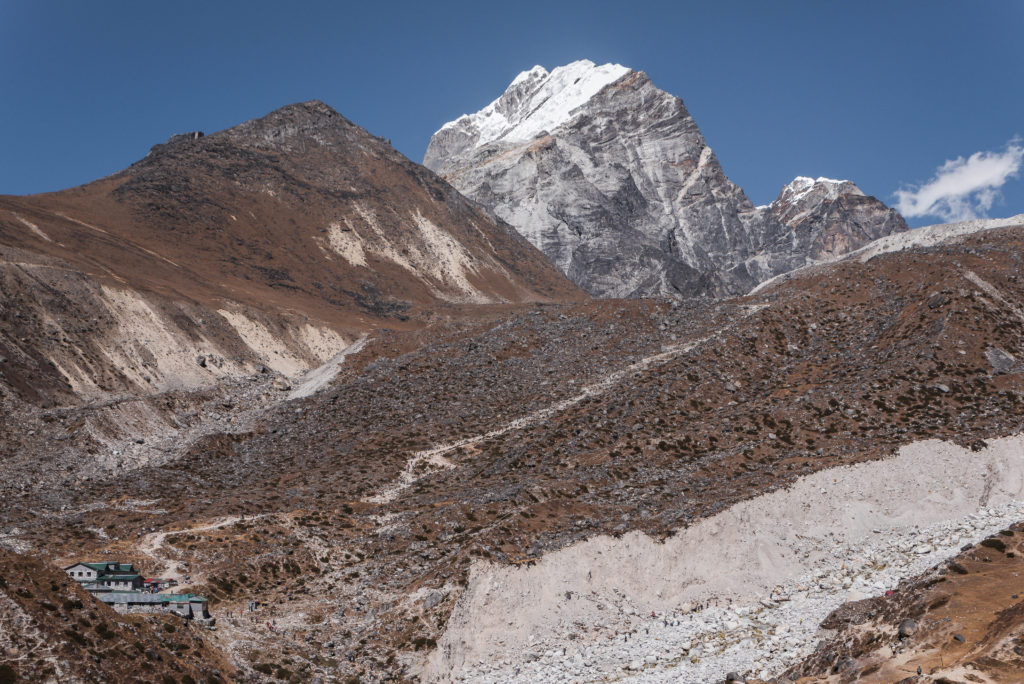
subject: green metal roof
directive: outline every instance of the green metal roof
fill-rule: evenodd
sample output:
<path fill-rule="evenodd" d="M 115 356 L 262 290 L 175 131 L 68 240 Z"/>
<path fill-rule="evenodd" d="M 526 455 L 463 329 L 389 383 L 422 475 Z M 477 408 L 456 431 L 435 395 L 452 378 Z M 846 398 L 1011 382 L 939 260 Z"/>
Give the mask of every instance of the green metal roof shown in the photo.
<path fill-rule="evenodd" d="M 101 574 L 96 579 L 96 581 L 113 580 L 118 581 L 133 580 L 142 576 L 138 574 Z"/>
<path fill-rule="evenodd" d="M 193 600 L 206 601 L 206 598 L 189 593 L 190 594 L 157 594 L 161 599 L 170 602 L 185 602 Z"/>
<path fill-rule="evenodd" d="M 169 603 L 173 602 L 178 603 L 185 603 L 195 601 L 208 601 L 205 597 L 197 596 L 191 593 L 185 594 L 156 594 L 134 590 L 129 591 L 112 591 L 105 594 L 101 599 L 107 602 L 132 602 Z M 118 601 L 119 598 L 124 600 Z"/>
<path fill-rule="evenodd" d="M 80 563 L 98 572 L 106 573 L 108 572 L 121 573 L 129 573 L 136 572 L 132 564 L 112 563 Z"/>

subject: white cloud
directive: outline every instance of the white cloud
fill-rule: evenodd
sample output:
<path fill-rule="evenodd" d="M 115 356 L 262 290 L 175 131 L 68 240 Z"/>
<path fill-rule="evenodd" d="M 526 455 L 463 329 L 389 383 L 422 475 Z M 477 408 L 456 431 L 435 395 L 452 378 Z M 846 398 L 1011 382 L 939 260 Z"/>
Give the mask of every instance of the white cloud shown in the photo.
<path fill-rule="evenodd" d="M 938 168 L 932 179 L 923 184 L 901 189 L 895 192 L 897 210 L 906 217 L 935 216 L 947 222 L 962 221 L 986 216 L 988 211 L 1000 196 L 1000 189 L 1008 180 L 1017 176 L 1024 160 L 1024 149 L 1019 138 L 1013 138 L 1002 152 L 980 151 L 973 154 L 968 158 L 959 157 L 947 161 Z"/>

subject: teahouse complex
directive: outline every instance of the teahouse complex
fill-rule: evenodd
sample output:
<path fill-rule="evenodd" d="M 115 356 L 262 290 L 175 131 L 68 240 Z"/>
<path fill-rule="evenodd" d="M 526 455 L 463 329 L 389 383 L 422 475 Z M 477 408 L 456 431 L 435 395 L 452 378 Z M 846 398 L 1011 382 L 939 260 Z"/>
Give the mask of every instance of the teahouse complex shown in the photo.
<path fill-rule="evenodd" d="M 144 586 L 160 585 L 152 580 L 145 580 L 134 565 L 114 562 L 94 563 L 79 562 L 64 568 L 66 574 L 103 602 L 109 605 L 118 613 L 170 613 L 186 619 L 193 619 L 211 627 L 215 622 L 208 612 L 208 599 L 192 594 L 163 594 L 152 591 L 143 591 Z"/>

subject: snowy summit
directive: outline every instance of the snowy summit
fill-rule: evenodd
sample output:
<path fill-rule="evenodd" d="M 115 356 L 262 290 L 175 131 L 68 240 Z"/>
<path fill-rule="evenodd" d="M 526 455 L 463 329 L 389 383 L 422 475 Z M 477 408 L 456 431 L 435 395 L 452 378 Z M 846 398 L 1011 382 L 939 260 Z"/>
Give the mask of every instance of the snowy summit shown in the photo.
<path fill-rule="evenodd" d="M 514 142 L 527 142 L 543 131 L 548 131 L 573 119 L 573 112 L 608 85 L 631 73 L 629 68 L 616 64 L 596 65 L 590 60 L 579 60 L 548 72 L 544 67 L 538 65 L 516 76 L 503 94 L 477 113 L 463 116 L 444 125 L 439 132 L 456 129 L 475 138 L 474 148 L 499 140 Z"/>

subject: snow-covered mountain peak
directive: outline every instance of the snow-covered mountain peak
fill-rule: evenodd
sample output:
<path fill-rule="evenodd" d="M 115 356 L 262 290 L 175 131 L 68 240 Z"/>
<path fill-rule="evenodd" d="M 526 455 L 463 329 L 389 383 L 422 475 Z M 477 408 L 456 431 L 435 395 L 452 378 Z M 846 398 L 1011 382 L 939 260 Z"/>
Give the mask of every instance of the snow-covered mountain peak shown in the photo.
<path fill-rule="evenodd" d="M 532 69 L 525 71 L 519 73 L 509 86 L 511 88 L 523 82 L 535 79 L 542 79 L 547 77 L 549 73 L 542 65 L 535 65 Z"/>
<path fill-rule="evenodd" d="M 799 176 L 783 188 L 773 205 L 784 204 L 794 205 L 811 203 L 818 204 L 823 201 L 834 200 L 841 195 L 855 195 L 860 196 L 864 194 L 852 181 L 832 179 L 823 177 L 814 178 Z"/>
<path fill-rule="evenodd" d="M 503 94 L 478 113 L 464 116 L 434 134 L 428 146 L 423 163 L 514 227 L 589 294 L 605 297 L 722 294 L 746 291 L 756 282 L 831 254 L 848 251 L 876 237 L 907 228 L 899 216 L 846 180 L 799 177 L 787 186 L 772 205 L 755 209 L 741 189 L 729 180 L 681 99 L 657 88 L 643 72 L 581 60 L 549 71 L 537 66 L 516 76 Z"/>
<path fill-rule="evenodd" d="M 442 126 L 438 133 L 446 132 L 449 136 L 459 139 L 461 150 L 476 148 L 495 141 L 518 142 L 529 141 L 544 131 L 549 131 L 572 120 L 574 111 L 586 103 L 605 87 L 631 72 L 629 68 L 616 64 L 597 65 L 589 60 L 579 60 L 549 71 L 539 65 L 517 75 L 502 95 L 478 112 L 464 115 Z"/>

